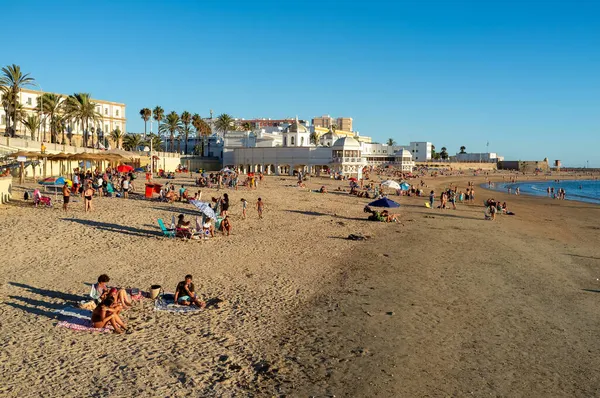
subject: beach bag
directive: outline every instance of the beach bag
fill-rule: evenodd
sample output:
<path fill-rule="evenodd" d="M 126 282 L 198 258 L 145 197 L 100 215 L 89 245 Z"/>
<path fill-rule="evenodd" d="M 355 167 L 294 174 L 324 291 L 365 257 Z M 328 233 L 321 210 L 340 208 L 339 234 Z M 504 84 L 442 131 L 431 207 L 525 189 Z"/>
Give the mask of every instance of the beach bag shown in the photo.
<path fill-rule="evenodd" d="M 24 194 L 24 200 L 27 200 L 25 201 L 29 200 L 29 198 L 30 196 L 28 191 L 25 191 Z"/>

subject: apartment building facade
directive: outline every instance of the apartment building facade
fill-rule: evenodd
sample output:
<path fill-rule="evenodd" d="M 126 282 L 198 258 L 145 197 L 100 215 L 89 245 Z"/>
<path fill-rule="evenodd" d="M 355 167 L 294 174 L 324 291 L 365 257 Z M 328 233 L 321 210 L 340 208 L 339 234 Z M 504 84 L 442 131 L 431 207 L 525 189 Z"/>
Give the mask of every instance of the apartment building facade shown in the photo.
<path fill-rule="evenodd" d="M 93 99 L 96 106 L 96 111 L 101 115 L 101 119 L 94 123 L 90 123 L 90 127 L 94 127 L 94 135 L 107 137 L 112 131 L 118 129 L 123 132 L 126 132 L 126 104 L 117 102 Z M 30 114 L 37 113 L 37 107 L 38 99 L 44 92 L 34 90 L 22 89 L 19 95 L 19 101 L 22 105 L 25 113 Z M 83 142 L 83 132 L 81 124 L 73 121 L 67 121 L 65 130 L 67 134 L 71 134 L 70 142 L 77 146 L 81 146 Z M 44 117 L 38 133 L 34 135 L 34 141 L 40 141 L 45 140 L 50 142 L 50 118 Z M 7 124 L 7 117 L 3 108 L 0 107 L 0 135 L 5 135 Z M 16 135 L 31 138 L 30 134 L 26 130 L 22 123 L 19 121 L 16 127 Z M 55 94 L 62 96 L 62 102 L 69 96 L 64 94 Z M 59 140 L 63 139 L 59 136 Z"/>

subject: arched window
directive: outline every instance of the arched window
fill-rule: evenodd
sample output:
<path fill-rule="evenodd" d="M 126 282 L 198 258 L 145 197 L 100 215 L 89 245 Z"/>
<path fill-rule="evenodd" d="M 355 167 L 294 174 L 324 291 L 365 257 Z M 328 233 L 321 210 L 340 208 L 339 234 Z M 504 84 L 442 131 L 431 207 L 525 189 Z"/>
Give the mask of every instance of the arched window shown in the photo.
<path fill-rule="evenodd" d="M 300 146 L 304 146 L 304 137 L 301 137 L 301 142 Z"/>
<path fill-rule="evenodd" d="M 293 146 L 295 145 L 295 138 L 296 137 L 292 136 L 290 141 L 290 145 Z"/>
<path fill-rule="evenodd" d="M 283 146 L 287 146 L 287 137 L 284 137 L 283 140 Z"/>

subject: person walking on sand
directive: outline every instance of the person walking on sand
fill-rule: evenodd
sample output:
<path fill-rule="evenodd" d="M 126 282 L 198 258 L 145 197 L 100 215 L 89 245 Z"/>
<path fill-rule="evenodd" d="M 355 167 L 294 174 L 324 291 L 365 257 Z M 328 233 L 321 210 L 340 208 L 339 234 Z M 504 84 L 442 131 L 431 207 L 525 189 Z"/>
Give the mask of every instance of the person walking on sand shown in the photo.
<path fill-rule="evenodd" d="M 429 202 L 430 208 L 432 208 L 433 210 L 434 204 L 435 194 L 434 190 L 431 190 L 429 197 Z"/>
<path fill-rule="evenodd" d="M 248 204 L 247 200 L 243 198 L 241 199 L 242 205 L 242 218 L 245 219 L 246 219 L 247 204 Z"/>
<path fill-rule="evenodd" d="M 85 212 L 91 212 L 92 210 L 92 199 L 95 192 L 95 191 L 89 183 L 88 185 L 84 192 L 84 206 Z"/>
<path fill-rule="evenodd" d="M 263 215 L 264 203 L 260 197 L 259 197 L 256 204 L 258 213 L 259 220 L 263 218 L 262 213 Z"/>
<path fill-rule="evenodd" d="M 68 204 L 70 199 L 70 195 L 71 191 L 67 182 L 66 181 L 62 189 L 63 197 L 63 210 L 66 212 L 68 209 Z"/>

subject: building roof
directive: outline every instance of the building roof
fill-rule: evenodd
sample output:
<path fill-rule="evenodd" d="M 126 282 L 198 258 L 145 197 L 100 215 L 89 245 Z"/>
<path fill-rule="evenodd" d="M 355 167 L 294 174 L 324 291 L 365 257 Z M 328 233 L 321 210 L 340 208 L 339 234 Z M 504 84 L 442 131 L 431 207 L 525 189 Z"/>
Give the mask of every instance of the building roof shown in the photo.
<path fill-rule="evenodd" d="M 344 137 L 337 140 L 333 143 L 332 148 L 337 149 L 345 149 L 349 148 L 356 149 L 360 149 L 360 145 L 358 141 L 351 137 Z"/>
<path fill-rule="evenodd" d="M 295 132 L 304 133 L 308 133 L 308 129 L 303 125 L 296 121 L 290 125 L 288 129 L 288 132 Z"/>
<path fill-rule="evenodd" d="M 394 154 L 395 157 L 404 158 L 408 157 L 412 158 L 412 153 L 408 150 L 403 148 L 399 150 Z"/>

